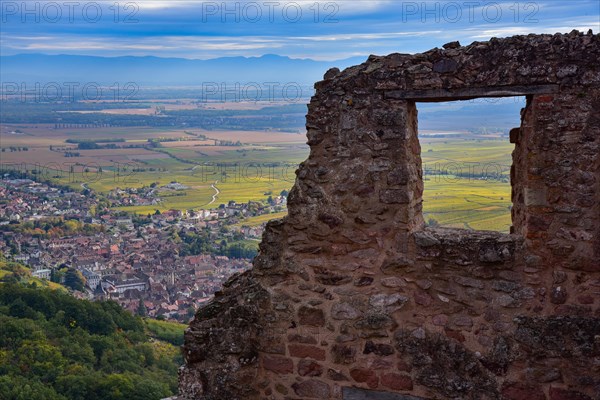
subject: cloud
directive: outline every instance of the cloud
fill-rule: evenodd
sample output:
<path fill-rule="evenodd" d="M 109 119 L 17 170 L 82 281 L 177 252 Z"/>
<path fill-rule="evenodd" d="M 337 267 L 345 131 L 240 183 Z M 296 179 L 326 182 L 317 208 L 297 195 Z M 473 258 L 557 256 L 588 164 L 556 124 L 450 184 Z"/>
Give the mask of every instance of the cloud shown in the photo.
<path fill-rule="evenodd" d="M 188 1 L 184 1 L 172 0 L 168 1 L 162 0 L 138 0 L 134 2 L 140 9 L 145 10 L 157 10 L 178 8 L 189 7 L 192 2 Z"/>
<path fill-rule="evenodd" d="M 183 8 L 211 8 L 216 7 L 219 11 L 224 10 L 234 10 L 236 6 L 240 8 L 252 6 L 267 10 L 271 9 L 280 10 L 286 7 L 293 7 L 298 6 L 305 10 L 312 10 L 317 6 L 331 10 L 337 9 L 342 12 L 347 13 L 359 13 L 367 11 L 381 10 L 393 4 L 396 0 L 326 0 L 322 1 L 308 0 L 218 0 L 214 1 L 180 0 L 136 0 L 135 3 L 142 10 L 159 10 Z"/>
<path fill-rule="evenodd" d="M 409 36 L 414 37 L 431 35 L 432 34 L 438 34 L 442 32 L 440 29 L 435 31 L 422 31 L 400 32 L 387 32 L 367 34 L 339 34 L 320 36 L 305 36 L 291 37 L 287 39 L 314 41 L 343 41 L 364 40 L 391 39 Z"/>
<path fill-rule="evenodd" d="M 229 37 L 213 37 L 209 38 L 191 37 L 172 37 L 168 36 L 137 39 L 114 37 L 110 39 L 89 37 L 84 40 L 80 37 L 68 38 L 59 36 L 49 37 L 8 37 L 10 43 L 9 48 L 34 51 L 60 50 L 74 50 L 82 53 L 88 50 L 107 50 L 113 52 L 132 50 L 139 50 L 153 52 L 157 51 L 218 50 L 225 52 L 232 51 L 280 48 L 284 44 L 271 40 L 261 40 L 257 38 L 237 41 Z M 15 43 L 16 38 L 21 42 Z"/>
<path fill-rule="evenodd" d="M 114 2 L 102 2 L 105 12 L 101 21 L 94 23 L 83 21 L 52 23 L 22 23 L 18 15 L 2 26 L 0 49 L 4 55 L 25 52 L 65 53 L 113 56 L 128 55 L 147 55 L 204 59 L 222 56 L 257 56 L 272 53 L 293 57 L 332 60 L 358 55 L 424 51 L 452 40 L 479 40 L 518 34 L 568 32 L 573 29 L 598 31 L 598 0 L 578 0 L 577 7 L 553 0 L 539 0 L 535 2 L 526 2 L 476 0 L 472 2 L 421 0 L 410 1 L 398 0 L 224 0 L 131 0 L 138 8 L 135 15 L 137 23 L 114 22 L 112 11 L 108 8 Z M 225 23 L 218 14 L 209 20 L 203 20 L 202 5 L 212 4 L 218 7 L 241 7 L 255 3 L 263 7 L 268 2 L 278 3 L 278 10 L 293 3 L 303 8 L 304 19 L 294 24 L 280 17 L 273 22 L 266 17 L 255 23 L 228 18 Z M 493 13 L 483 14 L 486 3 L 500 6 L 503 12 L 501 20 L 494 22 Z M 453 3 L 463 6 L 462 17 L 455 21 L 444 7 Z M 324 23 L 328 5 L 335 12 L 336 23 Z M 524 19 L 532 10 L 536 10 L 534 17 L 538 22 L 527 23 Z M 409 5 L 418 7 L 417 12 L 407 16 L 405 7 Z M 122 20 L 127 14 L 123 7 L 128 2 L 120 2 Z M 314 20 L 315 3 L 319 6 L 318 20 Z M 475 14 L 473 19 L 465 7 L 468 3 Z M 525 9 L 533 4 L 538 9 Z"/>

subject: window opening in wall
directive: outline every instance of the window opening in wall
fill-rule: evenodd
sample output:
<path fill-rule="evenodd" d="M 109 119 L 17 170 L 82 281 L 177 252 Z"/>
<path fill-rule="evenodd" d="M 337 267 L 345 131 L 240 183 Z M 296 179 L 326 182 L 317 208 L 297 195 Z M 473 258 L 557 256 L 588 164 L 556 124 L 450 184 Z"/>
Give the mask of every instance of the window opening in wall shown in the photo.
<path fill-rule="evenodd" d="M 510 172 L 514 147 L 509 140 L 509 131 L 521 125 L 520 111 L 526 104 L 525 97 L 507 97 L 503 98 L 482 98 L 471 100 L 430 103 L 418 103 L 419 139 L 421 146 L 424 185 L 423 204 L 423 215 L 426 226 L 460 228 L 472 230 L 490 230 L 508 233 L 511 225 L 511 193 Z"/>

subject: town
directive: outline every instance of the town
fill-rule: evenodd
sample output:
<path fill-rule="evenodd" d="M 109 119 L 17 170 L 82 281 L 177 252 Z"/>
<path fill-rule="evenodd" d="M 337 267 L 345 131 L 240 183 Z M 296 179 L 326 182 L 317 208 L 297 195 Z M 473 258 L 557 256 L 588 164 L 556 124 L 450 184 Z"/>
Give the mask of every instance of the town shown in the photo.
<path fill-rule="evenodd" d="M 286 190 L 276 197 L 270 197 L 268 203 L 254 202 L 239 204 L 232 201 L 213 209 L 157 211 L 144 216 L 113 210 L 112 206 L 149 201 L 156 205 L 161 198 L 150 198 L 153 193 L 179 189 L 176 181 L 165 187 L 113 190 L 106 197 L 83 186 L 82 192 L 45 182 L 37 182 L 34 177 L 6 173 L 0 181 L 0 253 L 9 260 L 22 263 L 31 269 L 31 275 L 36 278 L 64 284 L 75 297 L 97 300 L 113 300 L 132 313 L 153 318 L 188 322 L 199 306 L 211 299 L 229 277 L 250 268 L 265 224 L 243 225 L 247 218 L 285 211 L 287 196 Z"/>

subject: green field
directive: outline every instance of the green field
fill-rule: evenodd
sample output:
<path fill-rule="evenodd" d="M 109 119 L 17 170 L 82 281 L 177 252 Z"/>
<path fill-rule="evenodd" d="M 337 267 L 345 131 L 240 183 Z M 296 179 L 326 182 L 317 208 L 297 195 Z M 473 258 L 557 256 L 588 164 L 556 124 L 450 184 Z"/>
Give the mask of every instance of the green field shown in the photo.
<path fill-rule="evenodd" d="M 173 158 L 152 160 L 147 165 L 168 170 L 159 172 L 137 172 L 127 176 L 110 176 L 89 184 L 92 189 L 105 192 L 117 186 L 142 186 L 157 182 L 161 185 L 176 181 L 188 187 L 182 196 L 163 197 L 164 202 L 157 206 L 125 207 L 121 210 L 140 213 L 149 213 L 155 210 L 214 208 L 231 200 L 241 203 L 249 201 L 265 201 L 269 195 L 277 195 L 283 190 L 289 190 L 293 184 L 295 166 L 306 158 L 308 151 L 307 147 L 294 144 L 273 144 L 249 149 L 219 151 L 212 154 L 183 153 L 193 165 Z M 423 170 L 430 172 L 425 175 L 424 211 L 426 220 L 433 219 L 442 225 L 470 229 L 508 231 L 510 224 L 510 185 L 507 181 L 511 162 L 510 155 L 513 145 L 503 140 L 423 139 L 422 144 Z M 279 218 L 285 214 L 261 216 L 254 223 L 259 225 L 273 218 Z M 220 191 L 213 203 L 213 196 L 216 192 L 212 184 Z M 177 153 L 176 149 L 168 149 L 169 153 Z M 447 174 L 441 176 L 440 170 Z"/>
<path fill-rule="evenodd" d="M 30 150 L 39 158 L 43 158 L 47 165 L 60 165 L 61 169 L 45 171 L 44 176 L 50 177 L 58 183 L 67 185 L 78 190 L 87 187 L 101 193 L 106 193 L 116 188 L 141 187 L 156 183 L 159 187 L 176 181 L 188 188 L 183 191 L 160 196 L 163 201 L 157 205 L 124 207 L 120 210 L 144 214 L 157 210 L 214 208 L 231 200 L 241 203 L 249 201 L 265 201 L 270 195 L 277 196 L 284 190 L 289 190 L 294 183 L 296 166 L 308 157 L 308 148 L 305 144 L 305 135 L 275 132 L 233 132 L 204 133 L 215 135 L 218 139 L 242 143 L 237 146 L 228 146 L 200 144 L 196 141 L 166 142 L 163 147 L 154 149 L 120 148 L 109 150 L 80 150 L 81 157 L 62 159 L 62 153 L 41 148 Z M 120 137 L 127 136 L 121 131 L 115 133 L 105 129 L 85 139 Z M 67 132 L 58 138 L 47 138 L 45 144 L 59 146 L 75 134 Z M 144 142 L 143 132 L 134 129 L 133 137 L 124 142 L 124 146 Z M 148 129 L 145 140 L 162 136 L 154 129 Z M 182 137 L 183 132 L 163 131 L 163 137 Z M 76 164 L 68 170 L 64 167 L 65 161 Z M 42 130 L 41 136 L 49 133 Z M 11 154 L 15 158 L 24 156 Z"/>
<path fill-rule="evenodd" d="M 510 188 L 506 183 L 483 181 L 476 181 L 451 177 L 443 177 L 433 176 L 431 180 L 425 181 L 424 204 L 423 202 L 424 216 L 426 223 L 431 217 L 443 226 L 481 230 L 493 230 L 507 232 L 511 224 L 510 208 L 511 204 L 510 197 Z M 452 182 L 442 180 L 455 178 Z"/>
<path fill-rule="evenodd" d="M 153 205 L 120 207 L 123 211 L 144 214 L 171 209 L 210 209 L 229 202 L 266 201 L 269 196 L 277 196 L 283 190 L 290 190 L 294 182 L 297 165 L 306 159 L 309 153 L 305 135 L 266 131 L 218 131 L 147 128 L 102 128 L 85 130 L 85 134 L 77 129 L 54 130 L 47 127 L 23 127 L 24 135 L 6 138 L 15 146 L 27 144 L 31 147 L 28 153 L 2 153 L 7 162 L 21 162 L 25 157 L 51 165 L 62 165 L 61 172 L 47 172 L 57 183 L 66 184 L 78 190 L 87 187 L 102 193 L 118 188 L 151 186 L 155 182 L 159 187 L 174 182 L 187 186 L 185 190 L 160 194 L 161 203 Z M 513 145 L 499 135 L 481 135 L 464 132 L 453 136 L 439 137 L 423 134 L 420 139 L 425 188 L 423 206 L 425 221 L 445 226 L 482 230 L 508 231 L 510 224 L 510 186 L 508 182 Z M 81 137 L 87 140 L 125 139 L 117 149 L 81 150 L 78 158 L 67 158 L 55 148 L 69 145 L 66 140 Z M 151 139 L 171 139 L 157 147 L 133 148 L 128 146 L 144 144 Z M 269 219 L 284 216 L 279 214 L 263 216 L 246 224 L 260 225 Z M 65 162 L 76 163 L 71 171 L 65 169 Z M 56 151 L 48 150 L 52 145 Z"/>
<path fill-rule="evenodd" d="M 146 318 L 143 320 L 148 332 L 148 335 L 159 340 L 170 343 L 175 346 L 179 346 L 183 344 L 183 338 L 184 332 L 187 327 L 187 325 L 174 322 L 157 320 Z"/>
<path fill-rule="evenodd" d="M 443 226 L 481 230 L 491 230 L 508 232 L 511 224 L 511 187 L 508 181 L 511 162 L 511 152 L 515 146 L 504 140 L 466 140 L 458 139 L 422 139 L 422 159 L 424 171 L 430 171 L 424 177 L 424 201 L 423 206 L 425 222 L 432 219 Z"/>

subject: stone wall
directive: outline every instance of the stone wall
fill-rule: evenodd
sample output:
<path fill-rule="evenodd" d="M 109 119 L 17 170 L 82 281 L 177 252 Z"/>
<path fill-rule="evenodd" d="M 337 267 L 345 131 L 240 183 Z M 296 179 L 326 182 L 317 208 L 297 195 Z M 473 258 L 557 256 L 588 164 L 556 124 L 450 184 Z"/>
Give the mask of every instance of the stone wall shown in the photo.
<path fill-rule="evenodd" d="M 185 363 L 180 372 L 180 399 L 436 399 L 579 400 L 600 398 L 600 68 L 600 35 L 573 33 L 565 35 L 533 35 L 479 42 L 463 47 L 454 42 L 421 54 L 394 54 L 384 57 L 371 56 L 366 63 L 349 69 L 328 71 L 310 103 L 307 125 L 310 156 L 298 169 L 296 183 L 289 196 L 289 216 L 268 224 L 253 270 L 232 279 L 208 306 L 200 309 L 186 333 Z M 513 95 L 528 96 L 521 127 L 513 130 L 513 234 L 424 228 L 422 213 L 423 185 L 415 101 L 439 101 Z"/>

